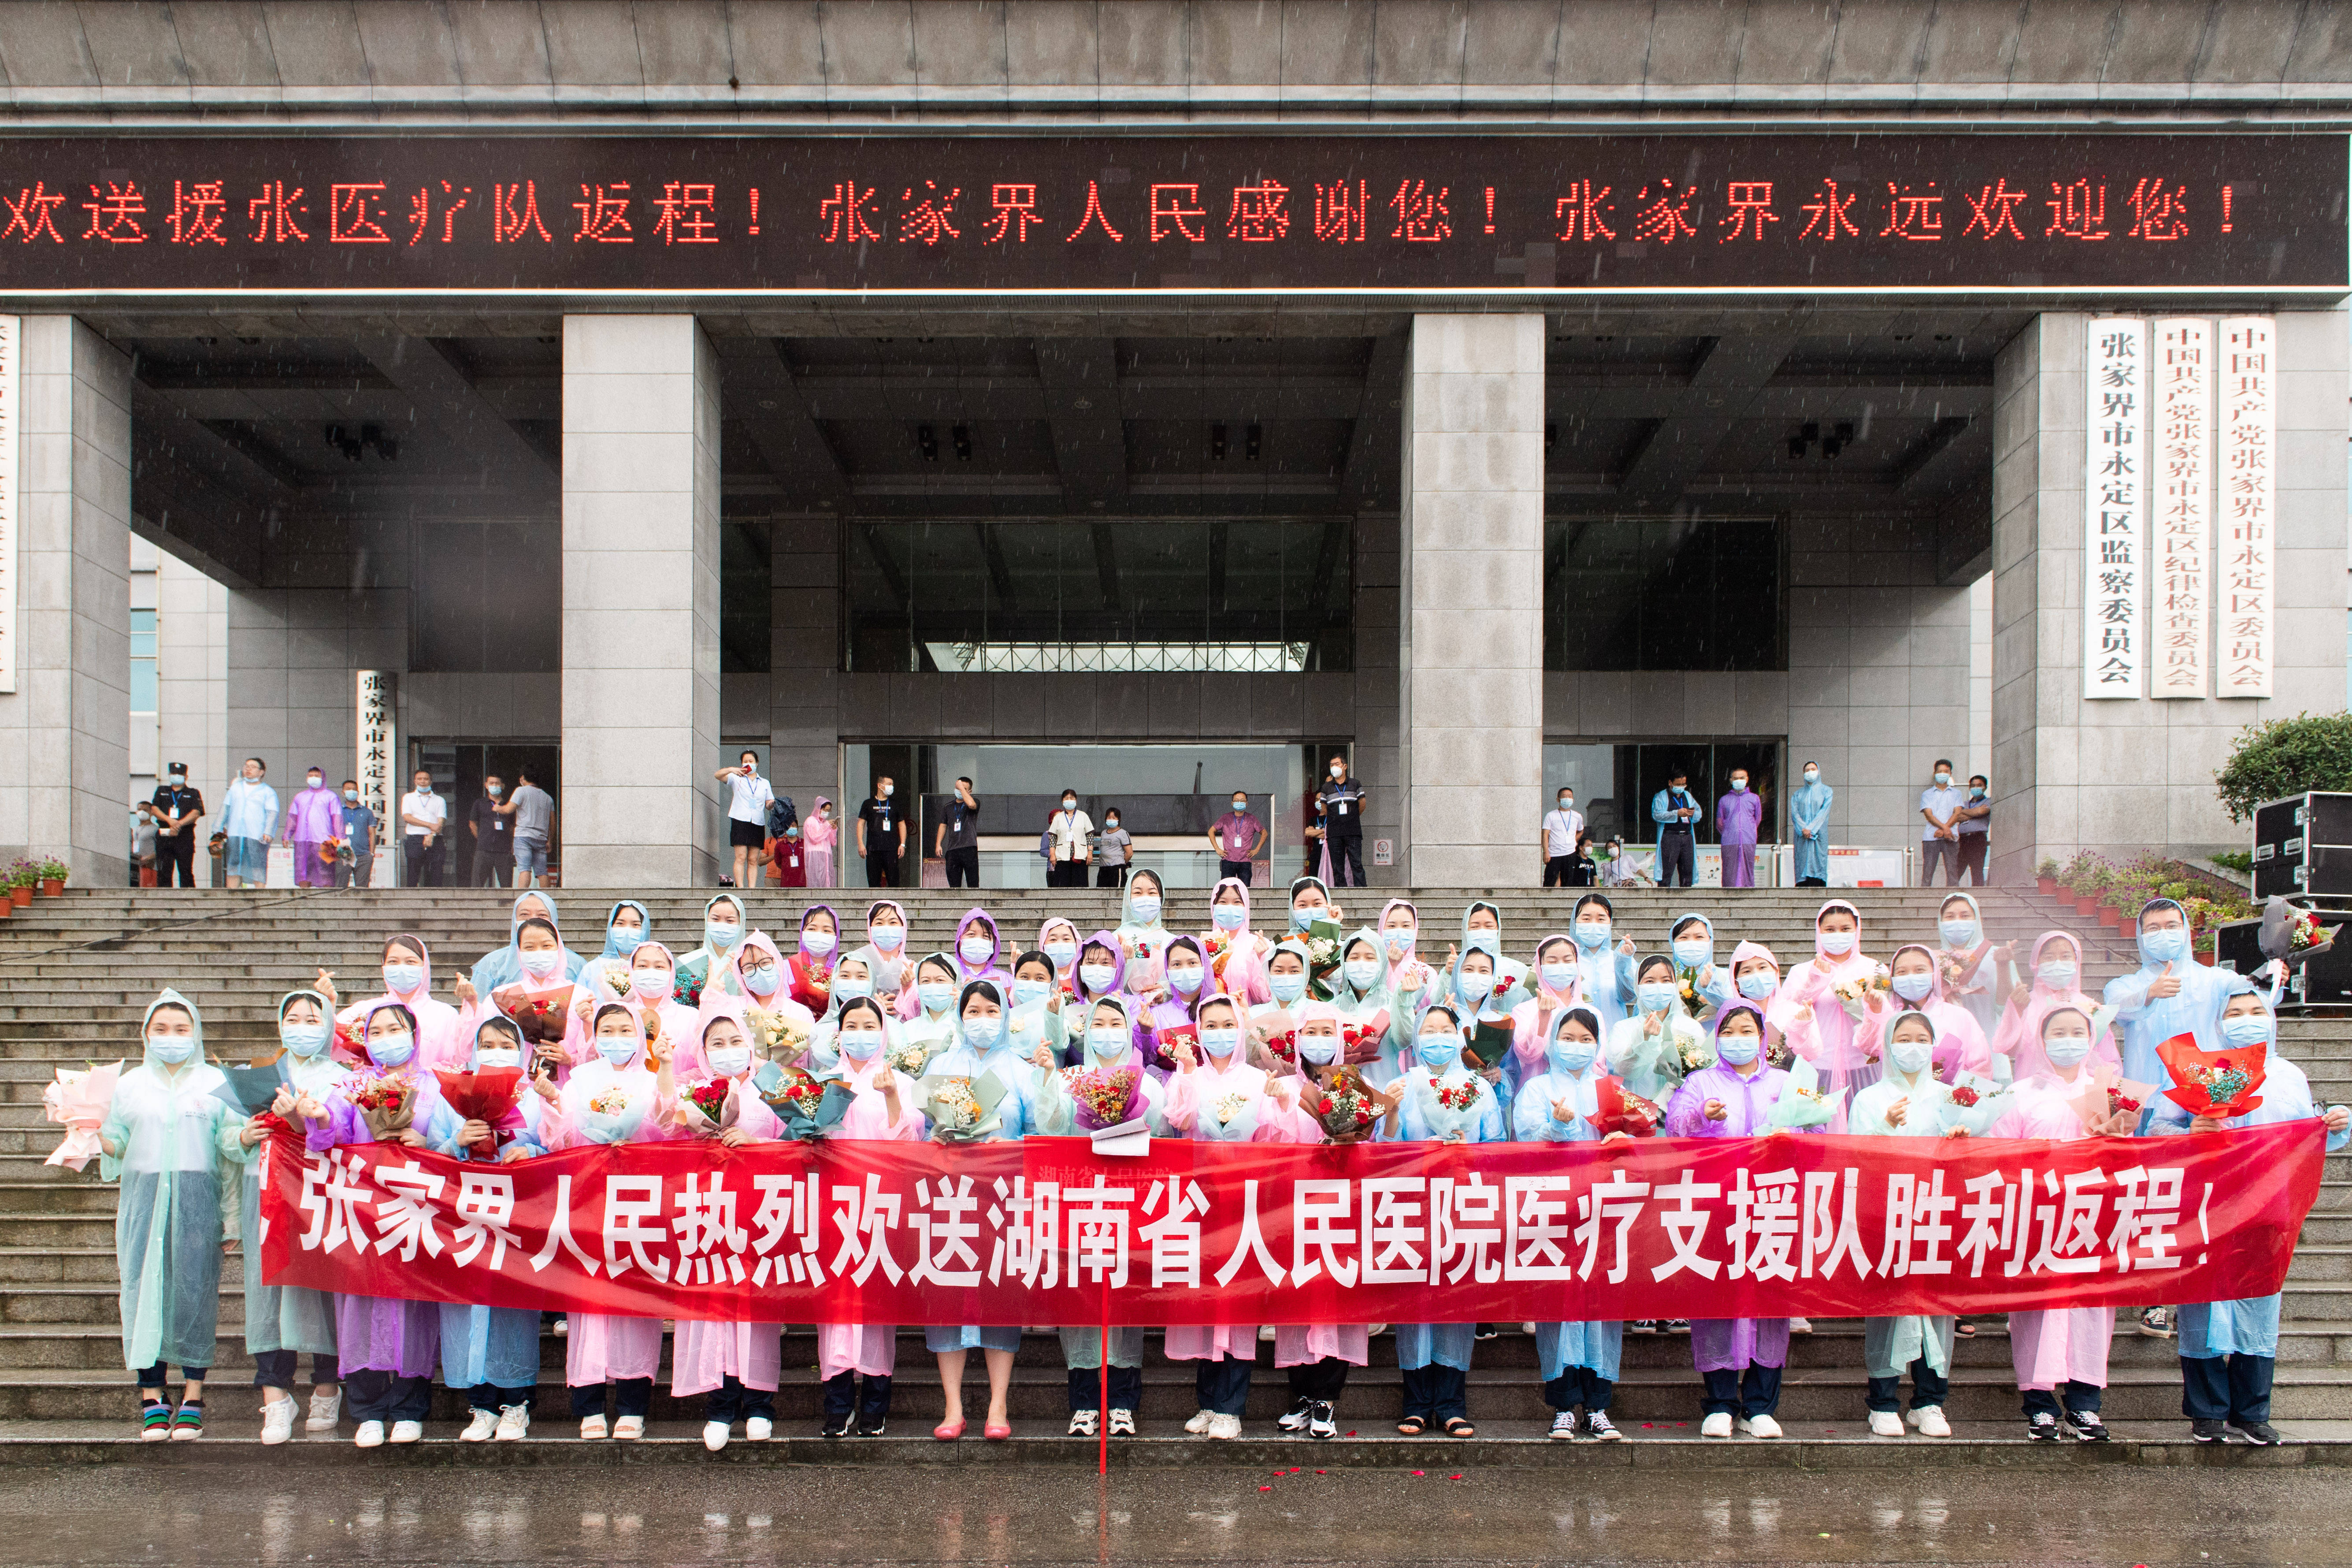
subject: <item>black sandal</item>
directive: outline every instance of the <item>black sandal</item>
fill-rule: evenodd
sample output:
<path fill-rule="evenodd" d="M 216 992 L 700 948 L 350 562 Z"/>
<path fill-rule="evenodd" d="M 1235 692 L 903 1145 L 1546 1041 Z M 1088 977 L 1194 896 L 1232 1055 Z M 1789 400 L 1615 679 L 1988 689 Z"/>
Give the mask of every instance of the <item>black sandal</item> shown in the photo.
<path fill-rule="evenodd" d="M 1476 1432 L 1475 1426 L 1463 1417 L 1454 1417 L 1444 1421 L 1442 1428 L 1445 1436 L 1459 1439 L 1475 1437 Z"/>
<path fill-rule="evenodd" d="M 1407 1415 L 1401 1420 L 1396 1428 L 1400 1435 L 1410 1437 L 1423 1435 L 1427 1430 L 1427 1424 L 1421 1417 Z"/>

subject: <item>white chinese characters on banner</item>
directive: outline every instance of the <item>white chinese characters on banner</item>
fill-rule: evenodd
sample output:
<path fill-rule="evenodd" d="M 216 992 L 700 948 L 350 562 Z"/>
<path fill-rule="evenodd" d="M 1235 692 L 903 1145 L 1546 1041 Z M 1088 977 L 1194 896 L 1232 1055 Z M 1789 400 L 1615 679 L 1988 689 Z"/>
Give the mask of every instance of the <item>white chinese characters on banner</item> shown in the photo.
<path fill-rule="evenodd" d="M 2274 321 L 2268 318 L 2225 318 L 2221 323 L 2222 374 L 2220 385 L 2221 447 L 2219 513 L 2220 581 L 2215 662 L 2218 695 L 2226 698 L 2267 698 L 2273 695 L 2276 555 L 2275 474 L 2276 398 Z"/>
<path fill-rule="evenodd" d="M 0 693 L 14 693 L 17 689 L 18 598 L 17 586 L 22 511 L 20 490 L 22 426 L 21 376 L 22 318 L 0 314 Z"/>
<path fill-rule="evenodd" d="M 2143 694 L 2147 508 L 2146 430 L 2148 399 L 2147 333 L 2145 321 L 2102 317 L 2090 321 L 2086 376 L 2086 424 L 2084 695 L 2091 699 L 2137 699 Z"/>
<path fill-rule="evenodd" d="M 2214 331 L 2211 322 L 2199 318 L 2157 321 L 2155 360 L 2155 511 L 2151 695 L 2159 698 L 2203 698 L 2209 687 L 2210 607 L 2212 601 L 2211 514 Z"/>

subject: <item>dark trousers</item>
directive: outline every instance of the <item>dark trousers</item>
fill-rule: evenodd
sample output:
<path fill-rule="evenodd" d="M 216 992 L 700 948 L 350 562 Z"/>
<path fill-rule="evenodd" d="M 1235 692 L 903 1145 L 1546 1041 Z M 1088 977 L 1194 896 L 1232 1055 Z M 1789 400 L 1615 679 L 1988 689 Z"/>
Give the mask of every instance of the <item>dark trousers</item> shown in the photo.
<path fill-rule="evenodd" d="M 1072 1367 L 1067 1370 L 1069 1407 L 1073 1413 L 1101 1409 L 1102 1369 Z M 1133 1412 L 1139 1407 L 1142 1378 L 1140 1367 L 1109 1366 L 1108 1383 L 1110 1409 Z M 1243 1389 L 1246 1394 L 1246 1378 Z"/>
<path fill-rule="evenodd" d="M 1940 862 L 1945 871 L 1945 886 L 1958 886 L 1960 872 L 1958 843 L 1953 840 L 1929 838 L 1921 841 L 1920 887 L 1933 886 L 1936 868 Z"/>
<path fill-rule="evenodd" d="M 948 886 L 951 888 L 965 887 L 976 889 L 980 886 L 979 852 L 976 845 L 946 850 L 943 856 Z"/>
<path fill-rule="evenodd" d="M 1088 862 L 1081 860 L 1055 860 L 1050 863 L 1048 886 L 1082 889 L 1087 885 Z"/>
<path fill-rule="evenodd" d="M 649 1377 L 613 1380 L 614 1415 L 645 1416 L 649 1409 L 653 1380 Z M 606 1405 L 605 1384 L 569 1387 L 572 1415 L 577 1419 L 604 1414 Z"/>
<path fill-rule="evenodd" d="M 354 1370 L 344 1376 L 347 1414 L 357 1422 L 424 1421 L 430 1410 L 432 1384 L 430 1376 L 402 1377 L 382 1370 Z"/>
<path fill-rule="evenodd" d="M 423 886 L 442 887 L 446 844 L 446 838 L 436 837 L 429 847 L 425 845 L 423 835 L 404 835 L 404 884 L 412 888 Z"/>
<path fill-rule="evenodd" d="M 1200 1407 L 1218 1414 L 1239 1417 L 1244 1414 L 1255 1360 L 1227 1356 L 1196 1363 L 1196 1390 Z"/>
<path fill-rule="evenodd" d="M 1591 1368 L 1570 1366 L 1559 1376 L 1545 1381 L 1544 1393 L 1547 1405 L 1555 1411 L 1581 1408 L 1589 1414 L 1605 1412 L 1613 1395 L 1614 1381 L 1602 1376 Z"/>
<path fill-rule="evenodd" d="M 1668 829 L 1662 833 L 1659 842 L 1657 868 L 1657 885 L 1661 887 L 1678 886 L 1686 888 L 1693 885 L 1695 871 L 1695 837 L 1686 829 L 1679 831 Z"/>
<path fill-rule="evenodd" d="M 2182 1413 L 2190 1418 L 2232 1421 L 2242 1425 L 2268 1422 L 2275 1363 L 2273 1358 L 2240 1353 L 2225 1356 L 2180 1360 L 2183 1380 Z"/>
<path fill-rule="evenodd" d="M 1990 833 L 1962 833 L 1958 839 L 1959 868 L 1969 879 L 1972 886 L 1986 886 L 1990 839 Z"/>
<path fill-rule="evenodd" d="M 159 1363 L 151 1367 L 132 1373 L 132 1380 L 137 1387 L 143 1389 L 152 1388 L 161 1389 L 167 1387 L 168 1367 L 166 1363 Z M 183 1366 L 184 1378 L 199 1382 L 205 1381 L 209 1367 L 190 1367 Z"/>
<path fill-rule="evenodd" d="M 1317 1399 L 1327 1405 L 1338 1404 L 1340 1394 L 1348 1387 L 1348 1363 L 1334 1355 L 1327 1355 L 1320 1361 L 1311 1361 L 1303 1366 L 1290 1368 L 1290 1397 L 1294 1399 Z"/>
<path fill-rule="evenodd" d="M 859 1373 L 851 1369 L 834 1375 L 823 1384 L 823 1413 L 828 1424 L 836 1425 L 856 1411 L 868 1425 L 887 1418 L 891 1400 L 892 1377 L 886 1375 L 865 1375 L 862 1387 L 857 1386 Z"/>
<path fill-rule="evenodd" d="M 896 854 L 885 855 L 868 854 L 865 858 L 869 885 L 877 887 L 898 887 L 899 867 L 898 858 Z"/>
<path fill-rule="evenodd" d="M 512 884 L 515 862 L 511 855 L 501 858 L 477 853 L 473 860 L 471 886 L 476 888 L 489 887 L 509 887 Z"/>
<path fill-rule="evenodd" d="M 197 886 L 193 870 L 193 858 L 194 847 L 194 831 L 193 827 L 176 835 L 159 835 L 157 841 L 157 886 L 175 886 L 192 888 Z"/>
<path fill-rule="evenodd" d="M 519 1405 L 528 1412 L 535 1404 L 536 1384 L 514 1389 L 489 1384 L 483 1384 L 463 1391 L 468 1408 L 474 1411 L 496 1413 L 507 1407 Z"/>
<path fill-rule="evenodd" d="M 1339 835 L 1334 834 L 1327 840 L 1332 870 L 1331 886 L 1366 886 L 1361 856 L 1361 834 Z"/>
<path fill-rule="evenodd" d="M 754 1416 L 774 1420 L 775 1391 L 749 1388 L 732 1374 L 723 1374 L 721 1386 L 709 1393 L 706 1408 L 707 1420 L 730 1424 Z"/>
<path fill-rule="evenodd" d="M 1229 860 L 1220 858 L 1220 879 L 1231 879 L 1239 880 L 1244 887 L 1251 885 L 1253 862 L 1246 860 Z"/>
<path fill-rule="evenodd" d="M 1421 1368 L 1402 1370 L 1404 1417 L 1418 1417 L 1426 1424 L 1440 1427 L 1449 1419 L 1466 1419 L 1466 1372 L 1434 1363 Z"/>
<path fill-rule="evenodd" d="M 1742 1372 L 1727 1369 L 1704 1372 L 1705 1395 L 1703 1401 L 1703 1414 L 1730 1413 L 1749 1417 L 1776 1413 L 1782 1379 L 1782 1369 L 1751 1364 Z"/>
<path fill-rule="evenodd" d="M 255 1352 L 256 1369 L 253 1384 L 257 1388 L 274 1388 L 290 1392 L 294 1384 L 299 1353 L 289 1349 Z M 335 1355 L 315 1353 L 311 1356 L 313 1386 L 334 1385 L 341 1382 Z"/>
<path fill-rule="evenodd" d="M 1950 1385 L 1948 1373 L 1937 1373 L 1923 1357 L 1911 1363 L 1907 1369 L 1915 1389 L 1909 1407 L 1914 1410 L 1945 1405 Z M 1873 1412 L 1893 1413 L 1900 1409 L 1900 1376 L 1869 1376 L 1866 1407 Z"/>
<path fill-rule="evenodd" d="M 1570 880 L 1572 855 L 1550 856 L 1546 861 L 1543 884 L 1545 888 L 1565 887 L 1574 885 Z"/>
<path fill-rule="evenodd" d="M 1114 866 L 1107 865 L 1098 868 L 1096 884 L 1097 888 L 1110 889 L 1124 888 L 1129 868 L 1126 863 Z M 1082 878 L 1077 885 L 1084 886 Z"/>
<path fill-rule="evenodd" d="M 2058 1415 L 2063 1408 L 2076 1412 L 2097 1413 L 2101 1408 L 2104 1390 L 2100 1386 L 2070 1380 L 2055 1390 L 2023 1390 L 2021 1396 L 2024 1414 L 2029 1417 L 2043 1413 Z"/>

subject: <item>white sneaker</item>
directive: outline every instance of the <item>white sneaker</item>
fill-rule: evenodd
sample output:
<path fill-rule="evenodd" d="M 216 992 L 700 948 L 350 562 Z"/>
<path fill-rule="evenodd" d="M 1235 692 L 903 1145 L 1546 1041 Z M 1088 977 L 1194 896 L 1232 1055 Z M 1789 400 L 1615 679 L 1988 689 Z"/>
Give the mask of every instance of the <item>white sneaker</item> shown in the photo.
<path fill-rule="evenodd" d="M 1742 1419 L 1739 1423 L 1739 1428 L 1748 1436 L 1759 1439 L 1776 1439 L 1783 1436 L 1782 1428 L 1774 1417 L 1768 1414 Z"/>
<path fill-rule="evenodd" d="M 469 1422 L 458 1436 L 461 1442 L 478 1443 L 490 1440 L 495 1432 L 499 1418 L 498 1413 L 485 1408 L 472 1411 Z"/>
<path fill-rule="evenodd" d="M 771 1439 L 772 1429 L 772 1418 L 762 1416 L 751 1416 L 746 1419 L 746 1436 L 749 1442 L 764 1442 Z"/>
<path fill-rule="evenodd" d="M 1098 1428 L 1097 1412 L 1091 1410 L 1082 1410 L 1072 1413 L 1066 1435 L 1077 1436 L 1093 1437 L 1097 1436 Z"/>
<path fill-rule="evenodd" d="M 1213 1439 L 1223 1440 L 1234 1440 L 1241 1436 L 1242 1427 L 1241 1419 L 1237 1416 L 1221 1414 L 1213 1415 L 1207 1430 L 1207 1436 Z"/>
<path fill-rule="evenodd" d="M 1730 1438 L 1733 1434 L 1733 1417 L 1728 1412 L 1717 1412 L 1705 1416 L 1700 1428 L 1701 1438 Z"/>
<path fill-rule="evenodd" d="M 1901 1415 L 1897 1412 L 1881 1411 L 1871 1411 L 1868 1417 L 1870 1433 L 1873 1436 L 1899 1438 L 1905 1436 L 1906 1428 Z"/>
<path fill-rule="evenodd" d="M 621 1415 L 615 1422 L 614 1427 L 614 1436 L 615 1440 L 634 1440 L 641 1438 L 644 1432 L 646 1418 L 640 1415 Z"/>
<path fill-rule="evenodd" d="M 1135 1413 L 1129 1409 L 1115 1408 L 1108 1412 L 1108 1435 L 1132 1436 L 1136 1435 Z"/>
<path fill-rule="evenodd" d="M 519 1405 L 503 1406 L 499 1414 L 493 1438 L 498 1441 L 520 1441 L 527 1436 L 530 1426 L 531 1415 L 528 1406 Z"/>
<path fill-rule="evenodd" d="M 607 1421 L 604 1415 L 598 1414 L 583 1417 L 580 1424 L 580 1437 L 584 1440 L 602 1440 L 607 1436 Z"/>
<path fill-rule="evenodd" d="M 1578 1418 L 1574 1410 L 1560 1410 L 1556 1412 L 1548 1433 L 1549 1437 L 1559 1440 L 1573 1440 L 1577 1435 Z"/>
<path fill-rule="evenodd" d="M 714 1420 L 705 1423 L 702 1431 L 702 1439 L 706 1449 L 714 1453 L 723 1450 L 728 1444 L 730 1427 L 729 1423 Z"/>
<path fill-rule="evenodd" d="M 423 1436 L 423 1426 L 421 1422 L 411 1420 L 394 1422 L 390 1431 L 389 1441 L 395 1445 L 406 1445 L 417 1443 Z"/>
<path fill-rule="evenodd" d="M 1802 1317 L 1793 1317 L 1789 1320 L 1789 1331 L 1792 1334 L 1809 1334 L 1813 1331 L 1809 1319 Z"/>
<path fill-rule="evenodd" d="M 1908 1421 L 1923 1436 L 1938 1438 L 1951 1436 L 1951 1429 L 1944 1413 L 1938 1405 L 1914 1408 L 1909 1414 Z"/>
<path fill-rule="evenodd" d="M 370 1448 L 383 1445 L 386 1436 L 384 1424 L 380 1421 L 368 1421 L 361 1423 L 354 1435 L 353 1441 L 356 1447 Z"/>
<path fill-rule="evenodd" d="M 1207 1433 L 1216 1417 L 1214 1412 L 1202 1408 L 1184 1424 L 1184 1429 L 1188 1434 L 1200 1435 Z"/>
<path fill-rule="evenodd" d="M 557 1318 L 551 1331 L 554 1337 L 568 1337 L 569 1321 L 568 1316 Z"/>
<path fill-rule="evenodd" d="M 287 1442 L 291 1437 L 296 1408 L 293 1399 L 289 1396 L 265 1404 L 263 1410 L 263 1423 L 260 1439 L 265 1446 L 276 1446 Z"/>
<path fill-rule="evenodd" d="M 338 1426 L 342 1402 L 342 1393 L 339 1386 L 333 1393 L 323 1393 L 314 1390 L 310 1400 L 305 1426 L 306 1432 L 312 1434 L 332 1433 Z"/>

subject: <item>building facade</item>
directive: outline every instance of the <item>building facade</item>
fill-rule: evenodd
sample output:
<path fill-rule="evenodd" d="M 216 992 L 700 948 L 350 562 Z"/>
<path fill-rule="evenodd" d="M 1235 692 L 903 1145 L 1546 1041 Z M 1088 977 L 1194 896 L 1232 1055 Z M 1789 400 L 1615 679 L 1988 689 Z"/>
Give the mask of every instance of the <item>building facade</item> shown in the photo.
<path fill-rule="evenodd" d="M 2197 0 L 1778 5 L 1662 0 L 1221 3 L 103 4 L 0 5 L 0 311 L 7 311 L 0 848 L 67 852 L 85 880 L 121 876 L 123 779 L 182 759 L 211 800 L 248 753 L 279 783 L 362 771 L 361 676 L 394 676 L 389 780 L 428 765 L 465 805 L 487 773 L 527 769 L 557 790 L 563 877 L 579 885 L 710 883 L 727 858 L 723 765 L 748 745 L 800 807 L 855 805 L 887 772 L 924 842 L 957 775 L 977 780 L 991 880 L 1037 880 L 1036 834 L 1065 786 L 1124 821 L 1183 880 L 1204 880 L 1200 837 L 1234 790 L 1269 820 L 1271 872 L 1302 863 L 1307 793 L 1336 753 L 1368 784 L 1363 855 L 1374 884 L 1528 883 L 1550 791 L 1568 782 L 1596 828 L 1649 838 L 1651 795 L 1678 770 L 1709 803 L 1745 768 L 1785 843 L 1788 792 L 1809 760 L 1837 790 L 1836 844 L 1916 848 L 1918 795 L 1938 757 L 1992 779 L 1997 874 L 2077 850 L 2198 849 L 2234 840 L 2210 780 L 2242 725 L 2342 705 L 2347 577 L 2347 148 L 2352 32 L 2330 7 Z"/>

